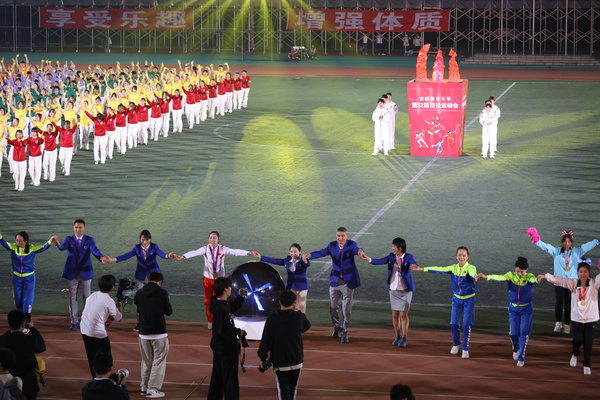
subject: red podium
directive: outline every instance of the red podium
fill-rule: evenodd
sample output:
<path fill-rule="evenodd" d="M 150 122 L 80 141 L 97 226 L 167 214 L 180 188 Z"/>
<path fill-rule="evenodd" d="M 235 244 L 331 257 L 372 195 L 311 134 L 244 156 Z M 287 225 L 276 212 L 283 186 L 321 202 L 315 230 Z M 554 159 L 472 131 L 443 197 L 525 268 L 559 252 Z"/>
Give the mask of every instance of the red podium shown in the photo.
<path fill-rule="evenodd" d="M 459 157 L 463 151 L 464 128 L 466 115 L 468 80 L 463 80 L 456 82 L 418 82 L 412 80 L 407 83 L 408 106 L 411 148 L 411 156 Z"/>

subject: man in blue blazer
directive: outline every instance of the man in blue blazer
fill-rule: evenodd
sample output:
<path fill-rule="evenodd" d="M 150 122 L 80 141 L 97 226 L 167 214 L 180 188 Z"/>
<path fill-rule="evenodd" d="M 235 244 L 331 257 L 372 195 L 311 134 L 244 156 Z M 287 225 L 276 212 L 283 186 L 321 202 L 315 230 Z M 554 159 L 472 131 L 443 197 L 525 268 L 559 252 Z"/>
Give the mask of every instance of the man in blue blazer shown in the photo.
<path fill-rule="evenodd" d="M 84 303 L 91 292 L 91 281 L 94 276 L 93 268 L 90 255 L 93 254 L 99 261 L 106 262 L 111 261 L 108 257 L 103 255 L 97 247 L 93 238 L 84 234 L 85 230 L 85 221 L 82 219 L 77 219 L 74 223 L 74 235 L 66 237 L 60 246 L 57 239 L 56 244 L 61 251 L 67 250 L 68 254 L 63 270 L 62 277 L 69 280 L 69 285 L 70 299 L 69 306 L 71 322 L 70 330 L 75 332 L 79 327 L 77 293 L 81 291 Z"/>
<path fill-rule="evenodd" d="M 353 241 L 348 239 L 347 228 L 341 227 L 337 229 L 337 240 L 329 243 L 327 247 L 315 252 L 308 253 L 303 255 L 303 259 L 305 263 L 310 259 L 320 258 L 326 256 L 330 256 L 333 265 L 330 276 L 330 285 L 329 289 L 330 301 L 330 312 L 334 329 L 332 337 L 336 338 L 341 336 L 341 343 L 348 343 L 348 330 L 352 309 L 353 290 L 361 285 L 358 269 L 355 263 L 354 257 L 364 255 L 363 250 Z M 340 299 L 342 302 L 342 308 L 343 322 L 340 321 L 339 312 Z"/>

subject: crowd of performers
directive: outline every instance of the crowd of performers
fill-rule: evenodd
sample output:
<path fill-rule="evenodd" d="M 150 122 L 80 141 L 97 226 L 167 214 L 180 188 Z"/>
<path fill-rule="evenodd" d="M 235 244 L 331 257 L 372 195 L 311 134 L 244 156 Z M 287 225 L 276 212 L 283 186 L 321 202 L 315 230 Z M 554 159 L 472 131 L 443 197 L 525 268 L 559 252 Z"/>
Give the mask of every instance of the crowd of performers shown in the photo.
<path fill-rule="evenodd" d="M 336 233 L 336 239 L 320 250 L 302 254 L 300 245 L 295 243 L 290 246 L 289 255 L 282 258 L 269 257 L 254 251 L 230 248 L 221 244 L 219 232 L 214 231 L 209 233 L 208 244 L 180 255 L 163 251 L 153 242 L 149 230 L 142 231 L 137 244 L 128 252 L 116 257 L 109 257 L 99 250 L 92 237 L 85 235 L 85 221 L 77 220 L 74 225 L 74 233 L 60 242 L 58 236 L 53 236 L 43 245 L 32 245 L 26 232 L 17 232 L 14 243 L 7 243 L 0 234 L 0 245 L 11 252 L 15 306 L 29 316 L 33 306 L 35 279 L 35 256 L 54 244 L 62 251 L 68 251 L 62 277 L 69 280 L 70 297 L 71 330 L 79 330 L 77 294 L 82 293 L 84 301 L 90 294 L 90 284 L 94 274 L 90 255 L 104 263 L 121 262 L 134 257 L 138 260 L 135 275 L 137 289 L 143 287 L 150 272 L 160 272 L 157 258 L 182 260 L 202 256 L 204 260 L 203 279 L 207 321 L 210 330 L 212 320 L 209 305 L 215 279 L 226 275 L 224 261 L 226 255 L 243 256 L 251 255 L 265 262 L 284 266 L 287 273 L 287 288 L 297 295 L 300 311 L 305 312 L 309 284 L 306 273 L 312 259 L 330 256 L 332 264 L 329 289 L 331 318 L 334 326 L 333 338 L 341 338 L 342 343 L 349 343 L 349 325 L 352 309 L 354 290 L 361 285 L 359 271 L 355 262 L 356 256 L 373 265 L 387 265 L 386 287 L 389 292 L 395 336 L 393 346 L 406 347 L 408 342 L 409 312 L 415 285 L 411 271 L 421 271 L 450 275 L 452 298 L 451 326 L 452 338 L 451 354 L 457 354 L 462 350 L 462 358 L 469 358 L 469 346 L 474 320 L 476 281 L 480 279 L 508 283 L 510 330 L 513 357 L 519 367 L 524 367 L 527 345 L 532 332 L 533 287 L 545 279 L 556 286 L 556 320 L 555 331 L 573 335 L 570 366 L 576 367 L 582 344 L 584 373 L 591 374 L 590 361 L 595 322 L 599 320 L 598 301 L 599 277 L 591 277 L 591 261 L 580 258 L 599 244 L 597 238 L 580 246 L 574 246 L 574 234 L 567 230 L 561 232 L 561 246 L 553 246 L 542 241 L 536 229 L 531 227 L 527 233 L 533 243 L 554 257 L 553 274 L 535 275 L 529 272 L 526 258 L 518 257 L 514 270 L 498 275 L 478 273 L 476 267 L 468 262 L 470 254 L 467 247 L 459 246 L 456 252 L 457 263 L 446 267 L 420 267 L 412 254 L 408 253 L 406 241 L 396 237 L 392 242 L 392 252 L 381 258 L 370 258 L 356 242 L 349 239 L 346 228 L 339 228 Z"/>
<path fill-rule="evenodd" d="M 31 178 L 31 185 L 39 186 L 42 178 L 51 182 L 55 180 L 57 157 L 60 162 L 62 174 L 70 176 L 72 156 L 79 150 L 89 150 L 92 141 L 95 164 L 103 164 L 113 158 L 114 150 L 124 155 L 128 149 L 147 144 L 149 140 L 158 141 L 159 136 L 168 137 L 169 131 L 180 134 L 183 130 L 183 114 L 189 129 L 202 122 L 247 107 L 251 80 L 246 71 L 231 72 L 227 63 L 216 67 L 196 65 L 192 62 L 183 66 L 179 60 L 179 69 L 171 69 L 151 63 L 111 66 L 106 69 L 88 66 L 86 70 L 77 69 L 74 63 L 54 64 L 49 61 L 33 64 L 29 63 L 27 56 L 21 61 L 18 54 L 11 64 L 0 63 L 2 83 L 0 95 L 0 139 L 1 143 L 0 176 L 2 171 L 2 160 L 6 158 L 15 182 L 15 190 L 23 192 L 28 171 Z"/>

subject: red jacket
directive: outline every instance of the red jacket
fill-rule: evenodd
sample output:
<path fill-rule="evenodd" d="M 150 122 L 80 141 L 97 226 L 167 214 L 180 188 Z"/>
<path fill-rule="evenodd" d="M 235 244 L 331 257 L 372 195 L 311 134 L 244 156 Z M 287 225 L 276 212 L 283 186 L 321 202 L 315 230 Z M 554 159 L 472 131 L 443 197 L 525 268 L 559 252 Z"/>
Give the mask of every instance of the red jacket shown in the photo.
<path fill-rule="evenodd" d="M 233 92 L 233 79 L 229 78 L 224 80 L 225 86 L 225 91 L 229 93 L 229 92 Z"/>
<path fill-rule="evenodd" d="M 186 104 L 191 105 L 196 103 L 196 98 L 197 96 L 195 91 L 188 91 L 184 88 L 182 87 L 183 92 L 186 94 Z"/>
<path fill-rule="evenodd" d="M 218 95 L 225 95 L 226 91 L 225 83 L 223 82 L 218 82 L 217 85 L 218 91 Z"/>
<path fill-rule="evenodd" d="M 138 122 L 147 122 L 148 120 L 148 110 L 151 108 L 146 105 L 142 106 L 143 105 L 137 105 L 136 110 L 137 108 L 137 114 Z"/>
<path fill-rule="evenodd" d="M 52 132 L 48 132 L 44 131 L 42 133 L 45 141 L 44 146 L 46 151 L 55 151 L 57 147 L 56 142 L 56 138 L 58 134 L 56 131 Z"/>
<path fill-rule="evenodd" d="M 18 139 L 13 140 L 7 139 L 7 143 L 11 144 L 13 147 L 13 160 L 17 162 L 24 161 L 26 161 L 26 148 L 28 143 L 27 140 L 16 140 Z"/>
<path fill-rule="evenodd" d="M 170 95 L 170 99 L 172 100 L 173 106 L 172 105 L 173 110 L 181 110 L 182 108 L 182 102 L 183 96 L 179 95 L 180 96 Z"/>
<path fill-rule="evenodd" d="M 127 124 L 127 116 L 129 112 L 129 110 L 127 110 L 123 112 L 116 111 L 116 127 L 125 127 Z"/>
<path fill-rule="evenodd" d="M 170 99 L 165 100 L 163 99 L 159 99 L 160 109 L 162 114 L 168 113 L 169 111 L 169 103 Z"/>
<path fill-rule="evenodd" d="M 99 136 L 97 137 L 105 136 L 106 132 L 106 121 L 104 120 L 101 121 L 86 111 L 84 111 L 87 116 L 94 122 L 94 136 Z"/>
<path fill-rule="evenodd" d="M 29 156 L 32 157 L 37 157 L 42 156 L 41 146 L 44 142 L 44 139 L 41 137 L 31 137 L 27 139 L 27 140 L 29 147 L 28 146 Z"/>
<path fill-rule="evenodd" d="M 127 120 L 129 124 L 137 124 L 138 122 L 137 107 L 133 109 L 129 109 L 128 116 Z"/>
<path fill-rule="evenodd" d="M 211 98 L 217 98 L 217 86 L 215 85 L 206 85 L 206 87 L 208 91 L 208 97 Z"/>
<path fill-rule="evenodd" d="M 238 78 L 233 80 L 234 88 L 235 91 L 241 91 L 242 87 L 242 83 L 241 79 Z"/>
<path fill-rule="evenodd" d="M 112 132 L 116 130 L 115 123 L 116 118 L 116 114 L 105 115 L 105 128 L 106 132 Z"/>
<path fill-rule="evenodd" d="M 243 76 L 240 78 L 242 83 L 242 88 L 249 88 L 249 85 L 251 81 L 249 76 L 243 77 Z"/>
<path fill-rule="evenodd" d="M 161 110 L 159 102 L 148 102 L 148 104 L 151 108 L 151 118 L 161 118 Z"/>
<path fill-rule="evenodd" d="M 75 125 L 70 129 L 68 130 L 62 128 L 58 126 L 53 122 L 52 123 L 54 126 L 56 131 L 60 133 L 61 136 L 60 141 L 61 147 L 68 148 L 73 148 L 73 135 L 77 127 L 77 124 L 73 124 Z"/>

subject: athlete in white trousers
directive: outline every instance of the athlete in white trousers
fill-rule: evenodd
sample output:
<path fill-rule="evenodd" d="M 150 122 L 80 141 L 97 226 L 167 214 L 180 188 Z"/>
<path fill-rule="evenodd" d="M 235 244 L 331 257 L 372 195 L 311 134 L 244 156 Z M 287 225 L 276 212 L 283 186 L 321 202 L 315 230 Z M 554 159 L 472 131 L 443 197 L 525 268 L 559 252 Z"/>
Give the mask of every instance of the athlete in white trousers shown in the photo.
<path fill-rule="evenodd" d="M 482 127 L 482 157 L 487 158 L 489 148 L 489 156 L 493 159 L 495 155 L 497 144 L 497 124 L 498 122 L 497 113 L 493 111 L 491 102 L 486 101 L 486 105 L 480 114 L 479 120 Z"/>
<path fill-rule="evenodd" d="M 381 142 L 383 141 L 383 145 L 384 155 L 387 156 L 389 151 L 389 125 L 390 115 L 389 111 L 385 106 L 385 101 L 379 98 L 376 109 L 373 111 L 372 120 L 374 123 L 374 145 L 373 156 L 377 155 L 379 151 Z"/>

